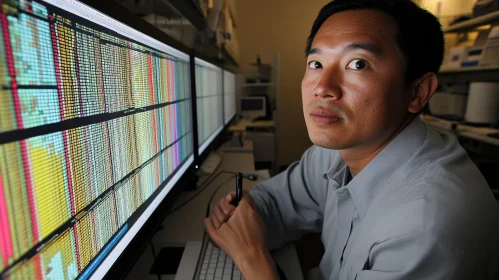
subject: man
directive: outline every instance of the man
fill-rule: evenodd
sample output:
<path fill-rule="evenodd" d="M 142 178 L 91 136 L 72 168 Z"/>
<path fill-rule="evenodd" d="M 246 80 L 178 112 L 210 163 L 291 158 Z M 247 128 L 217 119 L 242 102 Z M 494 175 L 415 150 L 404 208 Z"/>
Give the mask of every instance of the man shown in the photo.
<path fill-rule="evenodd" d="M 292 164 L 286 171 L 246 192 L 237 209 L 228 203 L 234 198 L 233 192 L 220 201 L 211 217 L 204 222 L 212 239 L 234 260 L 246 279 L 277 279 L 276 269 L 268 251 L 296 239 L 308 232 L 321 232 L 325 253 L 320 265 L 322 276 L 329 279 L 499 279 L 499 209 L 484 178 L 455 139 L 449 135 L 439 134 L 428 128 L 418 116 L 433 94 L 438 83 L 436 74 L 442 62 L 444 41 L 440 25 L 435 17 L 408 0 L 336 0 L 324 6 L 314 24 L 307 45 L 307 67 L 302 84 L 303 109 L 309 136 L 315 145 L 305 152 L 300 162 Z"/>

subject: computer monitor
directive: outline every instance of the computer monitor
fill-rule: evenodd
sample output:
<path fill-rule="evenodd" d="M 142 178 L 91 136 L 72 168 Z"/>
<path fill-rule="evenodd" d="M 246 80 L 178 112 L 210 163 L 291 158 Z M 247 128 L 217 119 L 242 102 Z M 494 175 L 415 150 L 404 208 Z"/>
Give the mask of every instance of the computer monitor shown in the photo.
<path fill-rule="evenodd" d="M 140 240 L 144 225 L 151 222 L 150 218 L 178 186 L 193 161 L 190 76 L 188 55 L 85 4 L 72 0 L 59 0 L 25 1 L 3 1 L 0 10 L 0 279 L 101 279 L 130 248 L 130 243 L 148 241 Z"/>
<path fill-rule="evenodd" d="M 255 96 L 251 97 L 242 97 L 241 100 L 241 115 L 243 119 L 247 119 L 252 120 L 262 117 L 266 117 L 266 105 L 267 107 L 266 101 L 266 97 L 264 96 Z"/>
<path fill-rule="evenodd" d="M 198 154 L 201 155 L 222 131 L 224 126 L 223 117 L 224 112 L 223 99 L 222 69 L 218 66 L 197 57 L 195 59 L 195 73 L 196 95 L 197 124 L 198 142 Z"/>
<path fill-rule="evenodd" d="M 224 122 L 226 126 L 235 116 L 237 110 L 236 101 L 236 76 L 234 73 L 224 70 L 224 80 L 223 78 L 224 84 Z"/>

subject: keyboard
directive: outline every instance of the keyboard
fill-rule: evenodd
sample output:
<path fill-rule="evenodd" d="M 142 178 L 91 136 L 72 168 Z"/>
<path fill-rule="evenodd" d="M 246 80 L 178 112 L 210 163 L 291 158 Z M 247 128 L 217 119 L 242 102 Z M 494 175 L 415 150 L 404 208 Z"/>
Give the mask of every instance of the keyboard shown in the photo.
<path fill-rule="evenodd" d="M 197 279 L 202 280 L 235 280 L 244 279 L 241 274 L 238 268 L 234 264 L 230 257 L 221 250 L 211 244 L 211 242 L 207 241 L 207 246 L 203 256 L 201 256 L 202 258 L 201 268 Z"/>

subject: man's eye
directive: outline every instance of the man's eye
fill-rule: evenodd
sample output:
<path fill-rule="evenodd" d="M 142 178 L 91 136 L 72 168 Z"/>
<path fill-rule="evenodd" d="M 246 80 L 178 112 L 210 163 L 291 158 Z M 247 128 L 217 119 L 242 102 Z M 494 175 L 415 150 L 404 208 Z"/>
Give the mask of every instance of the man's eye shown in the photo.
<path fill-rule="evenodd" d="M 354 59 L 348 64 L 347 68 L 355 70 L 360 70 L 365 69 L 368 65 L 369 64 L 365 61 L 361 59 Z"/>
<path fill-rule="evenodd" d="M 322 64 L 320 62 L 316 61 L 311 61 L 308 63 L 308 67 L 311 69 L 315 69 L 322 68 Z"/>

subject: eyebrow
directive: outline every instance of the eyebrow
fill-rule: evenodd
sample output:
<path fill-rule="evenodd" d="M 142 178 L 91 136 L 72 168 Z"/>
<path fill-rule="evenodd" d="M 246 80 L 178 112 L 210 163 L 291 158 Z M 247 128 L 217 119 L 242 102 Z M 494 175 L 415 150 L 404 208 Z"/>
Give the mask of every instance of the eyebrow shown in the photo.
<path fill-rule="evenodd" d="M 381 53 L 380 52 L 379 48 L 372 44 L 368 43 L 350 43 L 342 48 L 342 52 L 344 52 L 356 50 L 364 50 L 374 55 L 378 55 Z M 322 54 L 322 50 L 318 48 L 313 48 L 308 51 L 307 50 L 306 57 L 307 57 L 314 54 Z"/>
<path fill-rule="evenodd" d="M 309 50 L 306 53 L 306 57 L 307 57 L 314 54 L 320 54 L 323 52 L 319 49 L 317 48 L 313 48 Z"/>
<path fill-rule="evenodd" d="M 379 55 L 380 53 L 380 52 L 379 48 L 372 44 L 368 43 L 352 43 L 345 46 L 344 45 L 343 51 L 350 51 L 360 49 L 369 52 L 374 55 Z"/>

